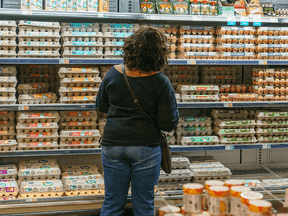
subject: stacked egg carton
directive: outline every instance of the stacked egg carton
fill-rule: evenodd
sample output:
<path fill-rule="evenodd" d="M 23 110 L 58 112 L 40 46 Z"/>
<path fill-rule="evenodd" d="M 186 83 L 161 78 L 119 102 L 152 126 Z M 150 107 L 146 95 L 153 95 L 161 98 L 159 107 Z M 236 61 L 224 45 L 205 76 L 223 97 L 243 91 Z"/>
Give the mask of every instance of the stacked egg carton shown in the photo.
<path fill-rule="evenodd" d="M 179 34 L 177 48 L 178 53 L 177 56 L 178 59 L 218 59 L 218 54 L 215 50 L 215 44 L 214 46 L 215 39 L 214 35 L 215 31 L 214 27 L 196 26 L 181 26 L 179 30 L 178 31 Z"/>
<path fill-rule="evenodd" d="M 18 179 L 19 177 L 18 183 L 20 186 L 20 198 L 30 198 L 53 197 L 59 197 L 64 194 L 64 190 L 62 182 L 60 179 L 61 171 L 55 159 L 44 159 L 42 160 L 37 160 L 23 161 L 19 162 L 18 167 L 19 171 L 18 172 Z"/>
<path fill-rule="evenodd" d="M 58 137 L 59 139 L 58 130 L 58 124 L 60 117 L 58 111 L 49 111 L 45 112 L 17 112 L 17 130 L 18 150 L 37 150 L 58 149 Z"/>
<path fill-rule="evenodd" d="M 97 94 L 99 90 L 100 82 L 101 84 L 101 79 L 99 76 L 99 69 L 96 67 L 89 67 L 85 68 L 75 67 L 59 67 L 59 74 L 60 80 L 61 85 L 59 90 L 60 96 L 60 103 L 95 103 Z"/>
<path fill-rule="evenodd" d="M 219 135 L 221 144 L 253 144 L 257 142 L 257 140 L 255 137 L 255 131 L 254 129 L 255 125 L 255 121 L 253 120 L 254 116 L 254 111 L 250 110 L 249 112 L 246 110 L 213 110 L 211 114 L 214 120 L 215 127 L 214 128 L 214 132 Z"/>
<path fill-rule="evenodd" d="M 98 172 L 98 168 L 96 165 L 92 164 L 87 164 L 89 165 L 79 165 L 65 166 L 61 167 L 62 173 L 62 179 L 64 186 L 65 191 L 65 195 L 69 196 L 73 196 L 98 195 L 104 195 L 105 193 L 104 181 L 102 175 Z"/>
<path fill-rule="evenodd" d="M 100 31 L 100 27 L 98 23 L 61 23 L 61 28 L 63 53 L 62 54 L 63 58 L 103 58 L 103 35 Z"/>
<path fill-rule="evenodd" d="M 20 104 L 40 104 L 57 103 L 57 97 L 56 93 L 57 89 L 58 78 L 56 74 L 54 66 L 40 65 L 25 65 L 19 67 L 19 79 L 21 82 L 17 87 L 19 94 L 18 100 Z"/>
<path fill-rule="evenodd" d="M 15 127 L 15 112 L 11 111 L 0 111 L 0 129 L 1 127 L 0 134 L 0 152 L 14 151 L 16 150 L 17 142 L 15 138 L 16 138 Z"/>
<path fill-rule="evenodd" d="M 162 134 L 163 133 L 167 136 L 166 137 L 168 145 L 175 145 L 176 143 L 176 137 L 175 130 L 170 131 L 172 132 L 164 132 L 162 130 Z"/>
<path fill-rule="evenodd" d="M 286 27 L 259 27 L 257 30 L 256 34 L 258 35 L 256 42 L 258 44 L 256 49 L 258 53 L 257 55 L 257 59 L 281 60 L 287 60 L 288 58 L 288 28 Z"/>
<path fill-rule="evenodd" d="M 164 68 L 164 73 L 169 79 L 174 89 L 177 94 L 180 93 L 178 89 L 177 91 L 177 87 L 180 85 L 185 85 L 196 84 L 198 83 L 200 79 L 199 74 L 199 67 L 197 66 L 168 66 Z"/>
<path fill-rule="evenodd" d="M 0 166 L 0 200 L 7 200 L 16 199 L 16 197 L 19 191 L 19 188 L 16 180 L 17 176 L 17 167 L 15 164 L 7 163 L 1 163 Z"/>
<path fill-rule="evenodd" d="M 191 176 L 189 169 L 190 162 L 189 162 L 188 158 L 184 157 L 172 157 L 171 160 L 171 164 L 172 172 L 171 174 L 167 174 L 162 170 L 160 170 L 160 173 L 159 182 L 157 186 L 160 191 L 164 191 L 181 190 L 183 189 L 183 184 L 188 183 L 190 182 Z"/>
<path fill-rule="evenodd" d="M 220 91 L 218 86 L 216 85 L 180 85 L 179 84 L 178 89 L 180 93 L 182 102 L 218 102 L 219 100 L 219 95 L 218 97 L 219 91 Z"/>
<path fill-rule="evenodd" d="M 0 87 L 1 85 L 0 92 L 0 104 L 15 104 L 16 102 L 16 90 L 17 80 L 16 76 L 17 72 L 16 66 L 7 66 L 4 65 L 0 66 Z"/>
<path fill-rule="evenodd" d="M 256 31 L 255 27 L 238 27 L 234 26 L 232 27 L 228 26 L 224 26 L 216 29 L 217 38 L 216 39 L 216 43 L 218 44 L 216 50 L 220 53 L 219 56 L 220 59 L 237 59 L 241 60 L 246 59 L 256 59 L 255 50 L 256 48 L 255 43 L 256 39 L 255 35 Z"/>
<path fill-rule="evenodd" d="M 106 123 L 107 119 L 106 118 L 106 114 L 102 113 L 98 113 L 98 119 L 97 123 L 98 125 L 98 129 L 100 133 L 101 137 L 103 137 L 104 131 L 104 130 Z"/>
<path fill-rule="evenodd" d="M 104 58 L 122 58 L 123 52 L 124 39 L 132 35 L 134 31 L 140 28 L 138 24 L 104 24 L 103 23 L 102 28 L 103 35 L 105 39 L 105 45 L 104 43 L 105 51 Z"/>
<path fill-rule="evenodd" d="M 288 140 L 288 135 L 287 137 L 288 129 L 288 112 L 274 111 L 257 111 L 255 116 L 257 120 L 256 121 L 256 131 L 257 139 L 259 143 L 268 143 L 283 142 L 287 142 Z"/>
<path fill-rule="evenodd" d="M 19 51 L 18 56 L 22 58 L 59 58 L 60 54 L 59 52 L 61 47 L 60 42 L 60 24 L 57 22 L 44 22 L 24 21 L 20 21 L 18 25 L 19 32 L 18 36 L 19 42 Z"/>
<path fill-rule="evenodd" d="M 60 148 L 66 149 L 75 148 L 97 148 L 101 145 L 99 143 L 100 135 L 99 130 L 96 129 L 97 125 L 96 121 L 97 121 L 97 111 L 60 111 L 61 118 L 60 125 L 61 132 L 60 133 Z"/>
<path fill-rule="evenodd" d="M 100 69 L 100 76 L 103 80 L 104 78 L 112 66 L 101 66 Z"/>
<path fill-rule="evenodd" d="M 253 94 L 250 93 L 254 92 L 252 90 L 252 86 L 248 85 L 238 84 L 240 85 L 221 85 L 219 86 L 220 90 L 220 100 L 221 102 L 232 101 L 253 101 L 257 100 L 257 95 Z M 243 94 L 244 93 L 246 94 Z"/>
<path fill-rule="evenodd" d="M 16 30 L 17 26 L 15 21 L 0 21 L 0 45 L 0 57 L 3 58 L 14 58 L 17 56 L 16 51 L 16 45 L 17 47 L 16 39 L 17 35 Z"/>

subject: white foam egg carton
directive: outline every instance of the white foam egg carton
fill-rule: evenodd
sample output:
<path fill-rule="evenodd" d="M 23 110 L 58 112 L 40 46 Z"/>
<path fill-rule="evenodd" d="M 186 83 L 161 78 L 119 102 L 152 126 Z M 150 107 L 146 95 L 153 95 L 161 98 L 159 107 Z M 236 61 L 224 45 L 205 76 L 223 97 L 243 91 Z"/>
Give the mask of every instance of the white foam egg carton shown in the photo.
<path fill-rule="evenodd" d="M 19 191 L 19 188 L 16 180 L 8 179 L 10 180 L 0 180 L 0 196 L 17 196 Z"/>
<path fill-rule="evenodd" d="M 100 140 L 100 135 L 99 130 L 78 130 L 70 131 L 72 130 L 67 131 L 63 131 L 63 129 L 60 134 L 60 140 L 61 142 L 70 141 L 89 141 L 98 142 L 99 138 Z"/>
<path fill-rule="evenodd" d="M 23 28 L 19 28 L 18 38 L 38 38 L 40 37 L 45 38 L 56 38 L 60 40 L 60 31 L 59 29 L 47 28 L 28 27 L 27 27 L 21 27 Z"/>
<path fill-rule="evenodd" d="M 286 135 L 288 132 L 288 128 L 257 128 L 256 130 L 257 136 L 260 135 L 258 136 L 263 135 L 275 135 L 277 136 L 282 135 Z"/>
<path fill-rule="evenodd" d="M 49 42 L 47 41 L 43 42 L 36 40 L 38 41 L 29 41 L 25 40 L 27 41 L 20 41 L 18 45 L 19 49 L 24 51 L 27 50 L 37 50 L 37 49 L 41 51 L 43 48 L 47 49 L 52 50 L 53 47 L 54 51 L 58 51 L 58 53 L 61 47 L 61 44 L 57 41 L 53 41 Z"/>
<path fill-rule="evenodd" d="M 51 197 L 59 197 L 63 195 L 64 194 L 64 190 L 63 185 L 61 180 L 44 180 L 40 181 L 32 181 L 22 182 L 20 188 L 20 197 L 23 198 L 32 198 Z"/>
<path fill-rule="evenodd" d="M 219 90 L 220 91 L 218 86 L 208 85 L 181 85 L 183 86 L 179 86 L 181 94 L 182 95 L 215 95 L 219 94 Z"/>
<path fill-rule="evenodd" d="M 48 132 L 55 133 L 57 132 L 59 127 L 58 124 L 59 123 L 18 123 L 16 129 L 17 129 L 17 133 L 34 132 Z"/>
<path fill-rule="evenodd" d="M 29 164 L 25 166 L 20 166 L 18 172 L 18 177 L 20 181 L 22 180 L 26 180 L 31 181 L 35 180 L 54 179 L 59 179 L 61 174 L 61 171 L 58 165 L 53 165 Z"/>
<path fill-rule="evenodd" d="M 176 137 L 174 136 L 168 136 L 166 137 L 168 145 L 175 145 L 176 143 Z"/>
<path fill-rule="evenodd" d="M 217 136 L 183 136 L 181 140 L 181 145 L 214 145 L 219 144 L 219 140 Z"/>
<path fill-rule="evenodd" d="M 18 168 L 22 166 L 22 167 L 29 166 L 33 166 L 37 165 L 35 166 L 46 165 L 57 165 L 57 162 L 55 158 L 47 158 L 43 159 L 35 159 L 23 161 L 20 161 L 18 164 Z"/>
<path fill-rule="evenodd" d="M 18 112 L 17 115 L 17 121 L 20 123 L 38 123 L 42 122 L 44 123 L 59 122 L 60 118 L 60 116 L 58 112 L 56 111 L 36 112 L 31 111 L 29 112 Z"/>
<path fill-rule="evenodd" d="M 220 168 L 208 168 L 192 169 L 191 172 L 193 179 L 197 181 L 210 180 L 225 180 L 230 178 L 232 174 L 230 170 L 231 169 L 225 168 L 227 167 L 224 167 Z"/>
<path fill-rule="evenodd" d="M 67 121 L 94 121 L 96 122 L 98 116 L 96 110 L 90 110 L 88 111 L 60 111 L 61 120 L 62 122 Z"/>
<path fill-rule="evenodd" d="M 0 26 L 4 26 L 3 27 L 5 26 L 10 27 L 17 27 L 16 21 L 0 21 Z"/>
<path fill-rule="evenodd" d="M 272 143 L 287 142 L 288 140 L 288 136 L 277 136 L 273 135 L 267 136 L 263 135 L 265 136 L 257 136 L 257 139 L 258 143 Z"/>
<path fill-rule="evenodd" d="M 99 87 L 102 81 L 100 77 L 98 77 L 92 78 L 94 77 L 89 78 L 85 77 L 87 78 L 65 78 L 60 81 L 61 86 L 66 87 Z"/>
<path fill-rule="evenodd" d="M 64 181 L 65 195 L 70 196 L 75 196 L 96 195 L 103 195 L 105 194 L 104 185 L 104 181 L 103 179 L 93 180 L 78 180 L 74 179 L 76 180 L 68 180 Z"/>
<path fill-rule="evenodd" d="M 169 174 L 167 174 L 162 170 L 160 170 L 159 182 L 163 182 L 180 181 L 187 181 L 191 179 L 191 173 L 189 169 L 179 169 L 175 170 L 171 170 L 173 171 Z"/>
<path fill-rule="evenodd" d="M 284 119 L 285 120 L 280 119 L 276 119 L 278 120 L 257 120 L 256 122 L 256 126 L 259 128 L 271 128 L 284 127 L 288 127 L 288 121 Z"/>
<path fill-rule="evenodd" d="M 232 137 L 224 137 L 220 138 L 220 143 L 223 144 L 253 144 L 257 142 L 257 139 L 254 137 L 244 137 L 236 135 Z"/>
<path fill-rule="evenodd" d="M 28 84 L 18 84 L 17 89 L 17 90 L 19 94 L 35 94 L 48 92 L 49 88 L 49 83 L 30 83 Z"/>
<path fill-rule="evenodd" d="M 100 27 L 99 23 L 61 23 L 61 27 L 62 29 L 69 28 L 69 29 L 72 28 L 72 29 L 77 28 L 75 29 L 80 28 L 96 28 L 100 29 Z"/>
<path fill-rule="evenodd" d="M 5 37 L 4 40 L 0 40 L 0 47 L 4 47 L 6 48 L 5 50 L 9 49 L 13 51 L 17 50 L 16 49 L 17 44 L 15 40 L 7 40 Z"/>
<path fill-rule="evenodd" d="M 84 29 L 80 31 L 75 30 L 73 29 L 74 30 L 63 31 L 62 29 L 61 34 L 63 39 L 64 38 L 64 41 L 66 41 L 68 40 L 65 40 L 65 37 L 69 37 L 80 38 L 78 37 L 87 38 L 96 38 L 94 39 L 101 37 L 101 38 L 103 37 L 103 33 L 101 31 L 100 33 L 98 29 Z"/>
<path fill-rule="evenodd" d="M 105 46 L 112 47 L 120 47 L 124 46 L 124 39 L 120 38 L 105 38 L 105 42 L 104 46 L 107 47 Z"/>
<path fill-rule="evenodd" d="M 211 127 L 177 127 L 176 132 L 177 136 L 182 136 L 180 135 L 187 136 L 211 136 L 213 132 L 213 131 Z"/>
<path fill-rule="evenodd" d="M 3 98 L 8 97 L 8 101 L 9 101 L 9 97 L 14 97 L 16 100 L 15 96 L 16 92 L 16 89 L 12 87 L 2 87 L 4 88 L 0 88 L 0 97 L 5 97 Z"/>
<path fill-rule="evenodd" d="M 236 137 L 234 136 L 241 137 L 252 137 L 254 136 L 256 132 L 255 132 L 254 128 L 249 128 L 239 129 L 232 128 L 228 129 L 220 129 L 215 133 L 218 134 L 220 138 L 227 137 Z"/>
<path fill-rule="evenodd" d="M 189 169 L 190 162 L 188 158 L 184 157 L 172 157 L 171 160 L 171 165 L 172 169 Z"/>
<path fill-rule="evenodd" d="M 214 119 L 247 119 L 249 115 L 249 112 L 246 110 L 227 110 L 229 109 L 215 110 L 216 109 L 212 110 L 211 115 Z"/>
<path fill-rule="evenodd" d="M 63 130 L 81 130 L 86 129 L 95 130 L 97 126 L 97 123 L 94 121 L 65 121 L 58 124 L 60 125 L 60 129 Z"/>
<path fill-rule="evenodd" d="M 255 121 L 256 120 L 234 120 L 236 121 L 231 120 L 227 119 L 229 120 L 223 119 L 225 120 L 220 119 L 216 119 L 216 121 L 214 121 L 214 123 L 217 127 L 221 129 L 236 128 L 242 128 L 240 129 L 249 128 L 254 128 L 256 124 Z"/>
<path fill-rule="evenodd" d="M 204 126 L 208 127 L 211 126 L 212 122 L 211 118 L 209 117 L 180 117 L 179 122 L 177 126 L 178 127 L 206 127 Z"/>
<path fill-rule="evenodd" d="M 18 100 L 20 105 L 21 104 L 43 104 L 52 103 L 56 103 L 57 99 L 57 95 L 53 93 L 46 93 L 42 94 L 25 94 L 19 95 Z"/>
<path fill-rule="evenodd" d="M 284 119 L 288 119 L 288 112 L 271 111 L 270 112 L 268 111 L 257 111 L 255 115 L 256 118 L 260 120 L 273 120 Z"/>
<path fill-rule="evenodd" d="M 16 31 L 16 27 L 0 27 L 0 38 L 4 38 L 0 40 L 4 40 L 7 39 L 8 36 L 10 39 L 11 40 L 15 40 L 17 35 Z"/>
<path fill-rule="evenodd" d="M 59 77 L 62 78 L 77 78 L 94 77 L 99 77 L 99 68 L 97 67 L 60 67 L 59 70 Z"/>
<path fill-rule="evenodd" d="M 59 22 L 44 22 L 30 21 L 26 21 L 20 20 L 18 26 L 21 27 L 30 27 L 45 28 L 49 28 L 60 29 L 61 27 Z"/>
<path fill-rule="evenodd" d="M 57 47 L 56 50 L 51 50 L 54 49 L 55 48 L 50 48 L 52 49 L 48 51 L 46 51 L 46 48 L 39 48 L 39 50 L 19 50 L 18 55 L 19 57 L 26 58 L 30 58 L 31 56 L 41 58 L 55 58 L 60 57 L 59 50 Z"/>
<path fill-rule="evenodd" d="M 181 95 L 181 100 L 184 102 L 218 102 L 220 99 L 218 95 Z"/>
<path fill-rule="evenodd" d="M 69 41 L 65 40 L 62 45 L 64 47 L 102 47 L 104 46 L 102 38 L 96 38 L 96 39 L 92 41 L 91 38 L 87 38 L 84 40 L 80 38 L 79 37 L 76 41 L 76 38 L 68 38 L 70 39 Z M 73 39 L 75 40 L 72 40 Z"/>
<path fill-rule="evenodd" d="M 0 151 L 3 152 L 14 151 L 16 150 L 17 142 L 15 139 L 15 135 L 14 137 L 13 135 L 14 139 L 4 139 L 1 135 L 0 140 L 1 138 L 0 143 Z"/>
<path fill-rule="evenodd" d="M 41 142 L 47 141 L 45 142 L 53 141 L 57 142 L 59 137 L 58 132 L 50 133 L 52 132 L 27 132 L 23 133 L 17 133 L 17 139 L 19 143 L 28 142 L 32 142 L 43 141 Z"/>
<path fill-rule="evenodd" d="M 94 87 L 60 87 L 59 92 L 61 97 L 67 97 L 84 96 L 97 96 L 99 89 L 98 87 L 92 88 Z M 88 97 L 87 99 L 89 99 Z M 73 98 L 72 99 L 73 101 Z"/>
<path fill-rule="evenodd" d="M 71 104 L 76 103 L 95 103 L 96 101 L 96 96 L 69 96 L 65 97 L 61 96 L 60 99 L 60 103 L 67 104 L 67 103 Z"/>
<path fill-rule="evenodd" d="M 45 150 L 58 149 L 58 142 L 56 141 L 51 141 L 47 142 L 47 141 L 42 142 L 38 141 L 39 142 L 28 142 L 18 143 L 17 149 L 20 150 Z"/>
<path fill-rule="evenodd" d="M 198 163 L 191 163 L 189 167 L 190 170 L 196 169 L 209 168 L 222 168 L 225 166 L 219 162 L 200 162 Z"/>
<path fill-rule="evenodd" d="M 0 179 L 16 179 L 17 177 L 17 166 L 15 164 L 7 163 L 0 163 Z"/>
<path fill-rule="evenodd" d="M 92 140 L 93 141 L 87 140 L 80 140 L 76 141 L 60 141 L 59 145 L 60 149 L 76 149 L 93 148 L 100 148 L 100 143 L 98 141 Z"/>

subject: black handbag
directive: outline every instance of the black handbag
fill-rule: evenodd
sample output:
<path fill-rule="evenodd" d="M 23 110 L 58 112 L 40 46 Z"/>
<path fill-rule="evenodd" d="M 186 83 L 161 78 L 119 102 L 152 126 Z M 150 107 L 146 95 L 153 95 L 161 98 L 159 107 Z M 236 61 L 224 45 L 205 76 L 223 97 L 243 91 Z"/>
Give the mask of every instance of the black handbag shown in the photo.
<path fill-rule="evenodd" d="M 139 102 L 136 98 L 128 80 L 124 64 L 122 64 L 122 69 L 125 81 L 134 100 L 134 102 L 138 107 L 141 111 L 145 118 L 149 120 L 161 133 L 161 141 L 162 157 L 161 166 L 164 172 L 168 174 L 169 174 L 172 172 L 171 161 L 171 154 L 169 144 L 168 146 L 166 135 L 163 133 L 161 131 L 154 123 L 150 116 L 144 111 Z"/>

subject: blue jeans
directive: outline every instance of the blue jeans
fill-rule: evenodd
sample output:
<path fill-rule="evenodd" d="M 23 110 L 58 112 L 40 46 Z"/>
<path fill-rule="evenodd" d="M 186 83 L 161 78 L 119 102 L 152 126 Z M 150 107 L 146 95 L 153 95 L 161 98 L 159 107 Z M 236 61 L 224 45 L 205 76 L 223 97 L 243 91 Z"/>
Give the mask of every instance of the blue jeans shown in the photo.
<path fill-rule="evenodd" d="M 124 209 L 127 198 L 129 186 L 131 181 L 131 185 L 133 211 L 135 216 L 154 216 L 154 185 L 157 185 L 159 176 L 162 156 L 161 147 L 135 146 L 102 146 L 102 160 L 104 172 L 105 190 L 105 199 L 101 211 L 101 216 L 117 216 L 121 215 Z"/>

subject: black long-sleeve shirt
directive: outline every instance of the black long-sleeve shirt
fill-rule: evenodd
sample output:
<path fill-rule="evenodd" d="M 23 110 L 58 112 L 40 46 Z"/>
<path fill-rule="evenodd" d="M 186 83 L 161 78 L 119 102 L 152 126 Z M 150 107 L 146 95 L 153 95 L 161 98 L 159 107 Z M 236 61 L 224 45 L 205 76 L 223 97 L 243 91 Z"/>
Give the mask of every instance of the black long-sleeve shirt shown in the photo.
<path fill-rule="evenodd" d="M 125 82 L 123 74 L 112 67 L 106 75 L 101 83 L 96 102 L 96 106 L 99 111 L 103 113 L 107 113 L 107 120 L 101 144 L 107 146 L 123 146 L 127 145 L 138 146 L 154 146 L 160 144 L 161 138 L 159 132 L 151 122 L 145 118 L 138 107 L 137 107 Z M 163 73 L 159 72 L 150 76 L 142 77 L 128 77 L 129 82 L 137 99 L 144 110 L 152 119 L 157 126 L 162 130 L 166 131 L 170 131 L 174 129 L 178 123 L 179 115 L 174 91 L 168 78 Z"/>

